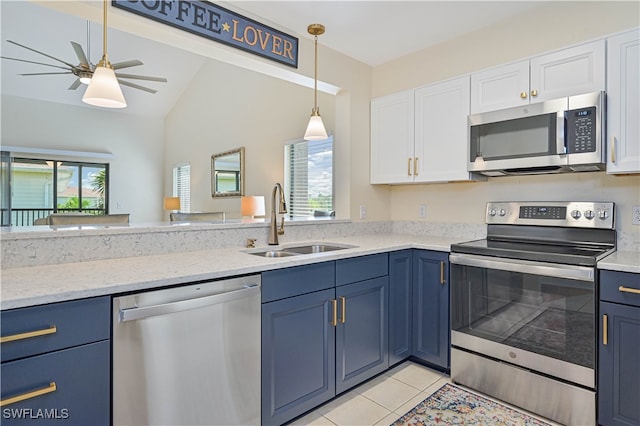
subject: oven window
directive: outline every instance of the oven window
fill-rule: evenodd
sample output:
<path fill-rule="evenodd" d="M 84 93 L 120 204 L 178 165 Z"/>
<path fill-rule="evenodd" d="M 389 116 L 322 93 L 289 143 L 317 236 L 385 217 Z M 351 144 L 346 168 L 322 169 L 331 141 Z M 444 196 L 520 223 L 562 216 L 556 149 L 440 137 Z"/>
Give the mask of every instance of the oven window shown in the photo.
<path fill-rule="evenodd" d="M 451 290 L 452 326 L 453 330 L 546 356 L 591 368 L 595 367 L 595 312 L 594 283 L 567 279 L 459 265 L 452 265 Z"/>

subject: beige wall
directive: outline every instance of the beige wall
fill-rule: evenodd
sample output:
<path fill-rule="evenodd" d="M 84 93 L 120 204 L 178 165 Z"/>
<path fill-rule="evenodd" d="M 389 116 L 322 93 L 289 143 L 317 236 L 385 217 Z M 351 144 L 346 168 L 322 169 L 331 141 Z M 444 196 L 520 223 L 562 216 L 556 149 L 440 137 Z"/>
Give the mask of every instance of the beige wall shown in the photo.
<path fill-rule="evenodd" d="M 596 38 L 640 25 L 640 2 L 588 2 L 547 2 L 524 14 L 497 25 L 407 56 L 375 68 L 372 77 L 372 95 L 377 97 L 520 59 Z M 631 206 L 640 204 L 640 175 L 615 177 L 600 173 L 489 178 L 487 182 L 390 186 L 390 219 L 395 220 L 421 220 L 451 223 L 484 223 L 483 212 L 487 201 L 518 200 L 574 200 L 615 201 L 618 210 L 617 229 L 637 234 L 640 227 L 631 225 Z M 418 219 L 419 204 L 427 205 L 426 219 Z"/>

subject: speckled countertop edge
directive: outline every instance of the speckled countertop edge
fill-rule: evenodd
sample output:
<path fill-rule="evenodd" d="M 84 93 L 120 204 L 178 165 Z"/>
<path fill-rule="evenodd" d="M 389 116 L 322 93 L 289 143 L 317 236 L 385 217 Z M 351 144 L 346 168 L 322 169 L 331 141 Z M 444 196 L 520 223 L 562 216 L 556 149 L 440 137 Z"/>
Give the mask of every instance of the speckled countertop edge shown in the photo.
<path fill-rule="evenodd" d="M 617 251 L 606 257 L 598 262 L 598 268 L 607 270 L 636 273 L 640 273 L 640 251 Z"/>

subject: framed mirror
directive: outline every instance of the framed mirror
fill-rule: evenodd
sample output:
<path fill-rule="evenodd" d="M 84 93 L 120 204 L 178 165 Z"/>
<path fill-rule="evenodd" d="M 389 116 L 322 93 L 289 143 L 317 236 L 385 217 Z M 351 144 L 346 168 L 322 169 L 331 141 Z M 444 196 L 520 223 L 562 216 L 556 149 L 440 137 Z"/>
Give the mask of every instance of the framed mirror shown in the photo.
<path fill-rule="evenodd" d="M 241 148 L 217 154 L 212 155 L 211 160 L 212 167 L 211 180 L 211 189 L 212 197 L 236 197 L 244 195 L 244 147 Z"/>

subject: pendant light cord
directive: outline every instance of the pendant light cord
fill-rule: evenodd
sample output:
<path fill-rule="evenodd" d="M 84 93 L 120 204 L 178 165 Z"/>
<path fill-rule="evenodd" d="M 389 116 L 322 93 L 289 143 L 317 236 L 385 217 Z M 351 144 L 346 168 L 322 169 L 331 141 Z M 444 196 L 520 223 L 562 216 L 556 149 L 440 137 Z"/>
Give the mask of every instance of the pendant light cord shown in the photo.
<path fill-rule="evenodd" d="M 317 102 L 317 84 L 318 62 L 318 36 L 316 35 L 314 36 L 315 48 L 315 57 L 314 78 L 314 113 L 317 113 L 318 109 Z"/>

